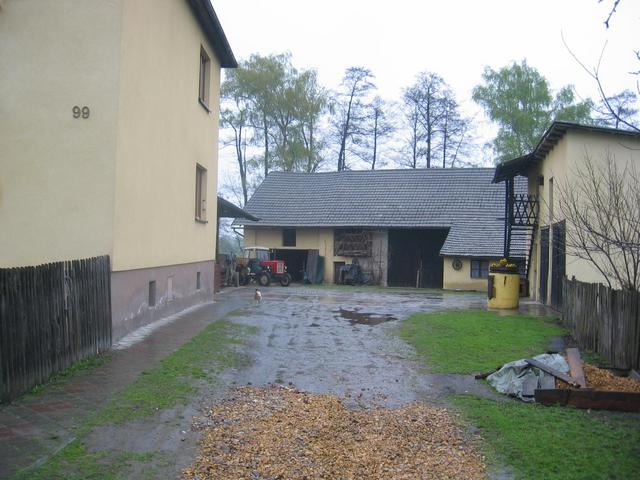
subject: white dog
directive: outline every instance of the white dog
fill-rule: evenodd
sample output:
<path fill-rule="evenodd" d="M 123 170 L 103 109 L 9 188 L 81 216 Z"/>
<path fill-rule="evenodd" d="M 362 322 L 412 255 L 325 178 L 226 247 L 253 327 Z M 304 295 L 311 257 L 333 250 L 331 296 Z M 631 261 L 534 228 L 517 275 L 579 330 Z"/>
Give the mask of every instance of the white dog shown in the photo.
<path fill-rule="evenodd" d="M 255 290 L 254 299 L 257 304 L 261 303 L 262 297 L 262 295 L 259 289 L 257 289 Z"/>

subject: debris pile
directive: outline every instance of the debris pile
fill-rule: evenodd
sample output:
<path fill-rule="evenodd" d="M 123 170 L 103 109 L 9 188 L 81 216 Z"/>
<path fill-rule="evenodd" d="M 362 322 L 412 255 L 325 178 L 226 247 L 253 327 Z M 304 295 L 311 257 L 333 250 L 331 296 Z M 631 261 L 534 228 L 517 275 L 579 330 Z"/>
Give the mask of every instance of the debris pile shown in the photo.
<path fill-rule="evenodd" d="M 468 480 L 487 477 L 483 457 L 468 443 L 464 433 L 446 410 L 417 403 L 397 409 L 379 407 L 355 410 L 347 408 L 339 398 L 329 395 L 315 395 L 276 385 L 263 388 L 245 387 L 234 390 L 229 398 L 209 410 L 205 418 L 198 421 L 204 432 L 197 461 L 183 472 L 183 479 L 315 479 L 319 478 L 366 479 L 383 479 L 458 478 Z"/>
<path fill-rule="evenodd" d="M 476 380 L 486 378 L 488 383 L 501 393 L 517 397 L 526 402 L 536 402 L 548 405 L 571 405 L 578 408 L 618 410 L 632 412 L 640 412 L 640 374 L 634 370 L 629 371 L 629 377 L 618 377 L 606 370 L 582 362 L 579 350 L 575 348 L 567 348 L 564 356 L 557 354 L 543 354 L 530 359 L 524 359 L 508 363 L 494 371 L 475 375 Z"/>

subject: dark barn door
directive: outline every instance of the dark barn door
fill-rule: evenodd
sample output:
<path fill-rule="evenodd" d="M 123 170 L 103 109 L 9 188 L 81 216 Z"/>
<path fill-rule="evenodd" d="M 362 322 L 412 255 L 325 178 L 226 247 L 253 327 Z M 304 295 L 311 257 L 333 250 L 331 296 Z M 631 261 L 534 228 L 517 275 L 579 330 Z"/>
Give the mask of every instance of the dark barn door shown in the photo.
<path fill-rule="evenodd" d="M 440 251 L 448 233 L 446 230 L 428 229 L 430 230 L 389 230 L 389 259 L 388 286 L 407 287 L 434 288 L 443 288 L 443 260 L 440 256 Z"/>
<path fill-rule="evenodd" d="M 566 237 L 565 222 L 564 221 L 553 224 L 552 244 L 551 299 L 551 304 L 556 307 L 562 306 L 562 279 L 566 274 Z"/>
<path fill-rule="evenodd" d="M 539 282 L 540 298 L 542 303 L 546 303 L 547 299 L 548 272 L 549 270 L 549 228 L 545 227 L 540 230 L 540 261 Z"/>
<path fill-rule="evenodd" d="M 287 272 L 291 275 L 293 281 L 300 282 L 304 279 L 304 272 L 308 254 L 308 250 L 284 249 L 274 249 L 273 251 L 275 259 L 284 260 L 287 268 Z"/>

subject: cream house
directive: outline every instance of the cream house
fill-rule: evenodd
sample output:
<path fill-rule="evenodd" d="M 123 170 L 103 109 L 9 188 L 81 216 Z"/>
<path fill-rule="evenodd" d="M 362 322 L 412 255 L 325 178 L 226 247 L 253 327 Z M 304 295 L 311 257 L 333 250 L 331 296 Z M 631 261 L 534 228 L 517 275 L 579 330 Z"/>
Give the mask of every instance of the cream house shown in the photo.
<path fill-rule="evenodd" d="M 611 158 L 622 168 L 630 161 L 640 166 L 640 136 L 638 132 L 582 125 L 565 122 L 554 122 L 541 138 L 534 151 L 522 157 L 503 163 L 497 167 L 494 181 L 510 183 L 517 176 L 527 177 L 529 201 L 535 203 L 537 212 L 533 237 L 531 261 L 528 276 L 532 298 L 551 305 L 561 305 L 561 278 L 566 277 L 589 283 L 604 283 L 604 278 L 593 264 L 570 254 L 566 249 L 566 233 L 568 227 L 558 204 L 560 189 L 569 189 L 576 183 L 576 176 L 588 157 L 597 165 Z M 516 203 L 522 212 L 525 206 L 517 199 Z"/>
<path fill-rule="evenodd" d="M 220 69 L 236 67 L 234 56 L 209 0 L 6 0 L 0 4 L 0 242 L 0 267 L 22 266 L 110 254 L 112 267 L 111 285 L 114 340 L 141 324 L 212 298 L 215 242 L 217 163 Z"/>
<path fill-rule="evenodd" d="M 245 206 L 245 210 L 258 217 L 259 221 L 236 219 L 236 225 L 244 225 L 245 245 L 270 247 L 278 257 L 286 260 L 289 272 L 299 281 L 310 252 L 322 258 L 324 265 L 324 283 L 338 282 L 340 269 L 356 260 L 373 283 L 390 286 L 478 290 L 486 291 L 489 262 L 502 257 L 504 244 L 505 186 L 493 184 L 494 168 L 452 168 L 330 172 L 313 174 L 278 172 L 270 173 Z"/>

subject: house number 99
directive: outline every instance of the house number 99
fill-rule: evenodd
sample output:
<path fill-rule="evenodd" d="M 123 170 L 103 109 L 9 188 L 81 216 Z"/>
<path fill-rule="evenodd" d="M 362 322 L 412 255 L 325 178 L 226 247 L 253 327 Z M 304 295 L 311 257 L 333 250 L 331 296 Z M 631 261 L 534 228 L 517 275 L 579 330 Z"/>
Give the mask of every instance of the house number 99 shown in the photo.
<path fill-rule="evenodd" d="M 77 119 L 80 118 L 86 119 L 89 118 L 90 114 L 90 110 L 88 106 L 78 107 L 80 106 L 75 106 L 72 108 L 73 118 Z"/>

